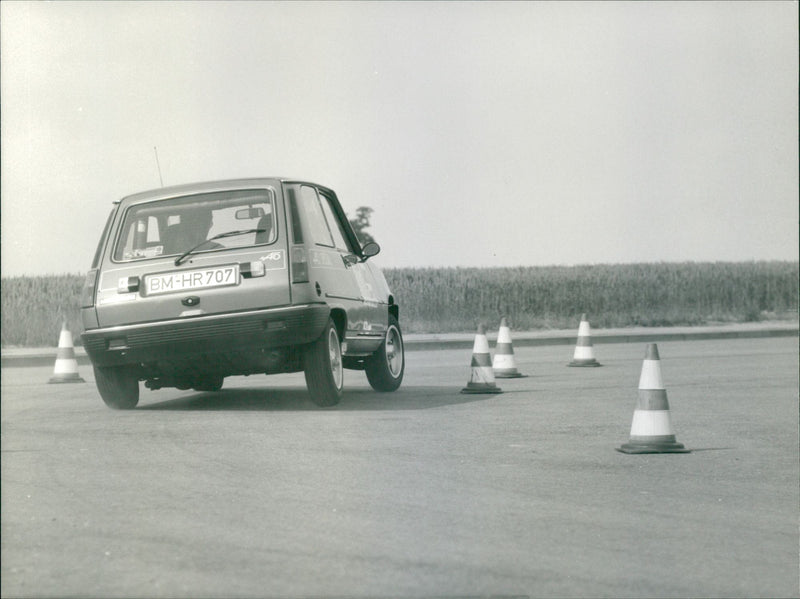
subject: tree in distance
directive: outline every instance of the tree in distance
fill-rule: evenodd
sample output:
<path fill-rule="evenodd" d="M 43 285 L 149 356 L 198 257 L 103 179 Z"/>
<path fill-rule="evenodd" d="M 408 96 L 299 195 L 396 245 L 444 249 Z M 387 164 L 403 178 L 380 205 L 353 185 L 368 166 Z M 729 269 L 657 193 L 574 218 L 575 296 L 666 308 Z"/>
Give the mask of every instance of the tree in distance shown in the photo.
<path fill-rule="evenodd" d="M 370 225 L 371 214 L 375 211 L 371 208 L 366 206 L 357 207 L 355 219 L 348 219 L 358 239 L 362 246 L 375 241 L 375 239 L 369 233 L 364 230 L 371 226 Z"/>

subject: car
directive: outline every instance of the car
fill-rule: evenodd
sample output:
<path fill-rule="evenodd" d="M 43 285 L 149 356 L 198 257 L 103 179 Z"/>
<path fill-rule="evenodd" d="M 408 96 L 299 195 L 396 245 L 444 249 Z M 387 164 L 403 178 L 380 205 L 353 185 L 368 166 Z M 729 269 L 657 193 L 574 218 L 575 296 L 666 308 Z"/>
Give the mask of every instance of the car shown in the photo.
<path fill-rule="evenodd" d="M 319 406 L 334 406 L 343 398 L 343 369 L 363 370 L 373 390 L 393 392 L 402 384 L 405 365 L 403 338 L 399 322 L 399 307 L 373 257 L 381 250 L 374 241 L 361 245 L 333 189 L 306 181 L 276 177 L 239 179 L 173 186 L 130 195 L 114 203 L 99 242 L 81 294 L 82 343 L 92 363 L 97 387 L 104 403 L 112 409 L 131 409 L 137 407 L 141 382 L 151 390 L 168 387 L 205 392 L 219 392 L 227 376 L 303 372 L 311 400 Z"/>

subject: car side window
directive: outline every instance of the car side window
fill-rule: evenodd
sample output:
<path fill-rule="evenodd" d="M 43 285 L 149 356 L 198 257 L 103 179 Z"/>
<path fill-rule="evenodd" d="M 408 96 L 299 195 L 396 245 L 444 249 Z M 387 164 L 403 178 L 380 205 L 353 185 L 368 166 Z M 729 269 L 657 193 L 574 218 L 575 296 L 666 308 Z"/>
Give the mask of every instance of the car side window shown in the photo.
<path fill-rule="evenodd" d="M 346 252 L 352 252 L 341 223 L 337 217 L 332 205 L 332 199 L 322 194 L 318 194 L 314 187 L 303 185 L 300 192 L 302 204 L 315 245 L 334 248 Z"/>
<path fill-rule="evenodd" d="M 315 188 L 307 186 L 301 186 L 301 200 L 312 237 L 315 244 L 328 247 L 333 247 L 334 243 L 324 217 L 317 193 Z"/>
<path fill-rule="evenodd" d="M 341 250 L 348 252 L 353 252 L 349 244 L 346 240 L 345 234 L 340 221 L 333 209 L 332 203 L 332 199 L 328 197 L 324 194 L 320 194 L 320 199 L 323 211 L 325 215 L 336 247 Z"/>

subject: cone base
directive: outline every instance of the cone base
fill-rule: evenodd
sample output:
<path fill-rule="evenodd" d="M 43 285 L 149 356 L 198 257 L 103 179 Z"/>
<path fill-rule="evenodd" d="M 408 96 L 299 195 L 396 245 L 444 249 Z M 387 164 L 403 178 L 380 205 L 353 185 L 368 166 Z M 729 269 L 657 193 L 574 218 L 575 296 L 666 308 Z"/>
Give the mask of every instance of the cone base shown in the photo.
<path fill-rule="evenodd" d="M 571 361 L 568 365 L 570 367 L 599 367 L 603 365 L 593 359 L 589 360 L 575 360 Z"/>
<path fill-rule="evenodd" d="M 460 393 L 465 394 L 495 394 L 502 393 L 502 390 L 498 387 L 493 385 L 477 384 L 468 383 L 467 387 L 461 389 Z"/>
<path fill-rule="evenodd" d="M 70 375 L 57 377 L 56 376 L 49 378 L 48 384 L 67 383 L 85 383 L 85 380 L 76 374 L 75 376 Z"/>
<path fill-rule="evenodd" d="M 617 451 L 628 454 L 642 454 L 665 453 L 690 453 L 691 451 L 685 448 L 683 444 L 675 442 L 667 443 L 627 443 L 616 449 Z"/>
<path fill-rule="evenodd" d="M 523 378 L 526 376 L 516 371 L 510 372 L 494 371 L 495 378 Z"/>

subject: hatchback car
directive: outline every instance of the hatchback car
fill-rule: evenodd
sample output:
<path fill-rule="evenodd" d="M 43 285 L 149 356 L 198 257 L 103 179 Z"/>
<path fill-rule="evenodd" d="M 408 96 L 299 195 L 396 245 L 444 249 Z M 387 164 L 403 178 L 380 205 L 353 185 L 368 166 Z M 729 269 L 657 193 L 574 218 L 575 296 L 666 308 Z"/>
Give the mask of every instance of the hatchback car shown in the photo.
<path fill-rule="evenodd" d="M 114 203 L 85 282 L 81 300 L 82 342 L 92 362 L 99 394 L 110 408 L 131 409 L 138 404 L 140 380 L 150 389 L 168 387 L 218 392 L 227 376 L 304 372 L 310 398 L 319 406 L 335 406 L 343 395 L 343 369 L 364 370 L 371 386 L 377 391 L 394 391 L 400 387 L 404 372 L 404 351 L 397 304 L 380 269 L 369 259 L 379 253 L 378 244 L 359 242 L 333 190 L 313 183 L 283 178 L 258 178 L 191 184 L 138 193 Z"/>

